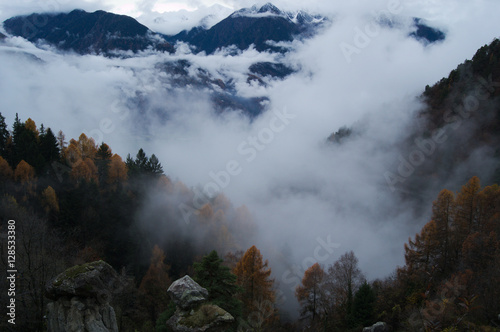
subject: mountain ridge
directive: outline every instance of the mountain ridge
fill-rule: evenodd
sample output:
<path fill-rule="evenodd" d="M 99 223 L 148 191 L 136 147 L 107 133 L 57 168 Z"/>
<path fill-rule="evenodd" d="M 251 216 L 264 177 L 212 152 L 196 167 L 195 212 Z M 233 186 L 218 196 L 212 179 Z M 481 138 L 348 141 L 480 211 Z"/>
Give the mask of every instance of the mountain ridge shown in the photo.
<path fill-rule="evenodd" d="M 221 49 L 233 46 L 238 50 L 245 50 L 253 45 L 257 51 L 283 53 L 289 50 L 280 43 L 309 38 L 315 35 L 321 27 L 332 21 L 327 17 L 303 11 L 284 11 L 270 3 L 260 6 L 239 9 L 209 28 L 201 26 L 182 31 L 174 35 L 166 35 L 155 32 L 131 17 L 107 12 L 100 10 L 90 13 L 80 9 L 76 9 L 68 13 L 35 13 L 28 15 L 12 17 L 3 22 L 6 32 L 12 35 L 22 37 L 34 43 L 45 42 L 63 51 L 74 51 L 80 54 L 101 54 L 112 57 L 118 52 L 131 52 L 136 53 L 150 49 L 171 53 L 176 52 L 175 43 L 182 42 L 190 44 L 196 53 L 212 54 Z M 438 29 L 429 26 L 421 19 L 413 18 L 414 31 L 408 35 L 427 44 L 445 39 L 445 34 Z"/>
<path fill-rule="evenodd" d="M 93 53 L 111 55 L 113 51 L 131 51 L 135 53 L 151 48 L 172 53 L 174 49 L 170 44 L 162 40 L 161 36 L 153 32 L 129 16 L 110 13 L 100 10 L 90 13 L 80 9 L 76 9 L 68 13 L 29 14 L 25 16 L 17 16 L 4 21 L 5 30 L 10 34 L 22 37 L 34 43 L 42 40 L 64 51 L 74 51 L 80 54 L 89 54 Z"/>
<path fill-rule="evenodd" d="M 166 38 L 172 43 L 180 41 L 188 43 L 196 47 L 196 52 L 204 52 L 210 55 L 219 49 L 233 45 L 242 50 L 248 49 L 253 44 L 258 51 L 285 52 L 285 48 L 270 45 L 269 41 L 276 43 L 292 41 L 297 38 L 310 37 L 327 19 L 318 15 L 314 16 L 301 11 L 295 13 L 282 11 L 272 4 L 268 3 L 260 7 L 254 6 L 250 8 L 244 8 L 236 11 L 207 30 L 202 27 L 195 27 L 188 31 L 184 30 L 176 35 Z"/>

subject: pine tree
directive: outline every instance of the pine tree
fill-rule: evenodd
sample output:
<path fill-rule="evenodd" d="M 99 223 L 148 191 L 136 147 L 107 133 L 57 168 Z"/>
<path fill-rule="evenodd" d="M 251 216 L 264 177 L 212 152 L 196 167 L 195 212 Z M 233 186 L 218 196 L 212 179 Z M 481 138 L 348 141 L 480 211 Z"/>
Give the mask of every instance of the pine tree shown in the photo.
<path fill-rule="evenodd" d="M 138 152 L 135 159 L 131 158 L 130 153 L 127 157 L 126 162 L 128 173 L 131 177 L 148 175 L 159 176 L 163 174 L 163 168 L 157 157 L 153 154 L 149 159 L 143 149 L 141 148 Z"/>
<path fill-rule="evenodd" d="M 371 286 L 366 282 L 358 289 L 354 297 L 353 306 L 353 313 L 355 325 L 367 326 L 371 326 L 374 322 L 374 310 L 376 298 L 375 294 Z"/>
<path fill-rule="evenodd" d="M 35 168 L 37 172 L 41 172 L 45 163 L 40 153 L 39 144 L 39 133 L 33 120 L 29 119 L 23 124 L 20 120 L 17 113 L 13 129 L 13 161 L 16 166 L 22 159 Z"/>
<path fill-rule="evenodd" d="M 146 154 L 142 148 L 140 148 L 136 156 L 135 164 L 137 165 L 140 170 L 147 170 L 148 163 L 148 159 Z"/>
<path fill-rule="evenodd" d="M 215 250 L 203 258 L 201 262 L 194 264 L 195 275 L 194 280 L 209 291 L 209 300 L 213 303 L 219 306 L 230 313 L 236 320 L 241 317 L 242 307 L 242 303 L 234 296 L 242 290 L 236 284 L 237 278 L 230 270 L 227 266 L 222 265 L 223 261 Z"/>
<path fill-rule="evenodd" d="M 46 163 L 51 163 L 55 161 L 59 160 L 60 155 L 60 151 L 57 140 L 50 127 L 46 130 L 40 134 L 40 152 Z"/>
<path fill-rule="evenodd" d="M 151 173 L 156 176 L 159 176 L 163 174 L 163 168 L 157 157 L 156 158 L 155 154 L 151 154 L 153 155 L 149 158 L 146 169 Z"/>
<path fill-rule="evenodd" d="M 5 117 L 0 113 L 0 156 L 7 158 L 6 153 L 7 142 L 9 137 L 9 132 L 5 121 Z"/>
<path fill-rule="evenodd" d="M 97 167 L 98 171 L 98 175 L 99 181 L 102 184 L 107 182 L 109 174 L 109 169 L 111 161 L 112 154 L 111 150 L 108 145 L 103 142 L 100 146 L 96 154 L 96 158 L 95 163 Z"/>

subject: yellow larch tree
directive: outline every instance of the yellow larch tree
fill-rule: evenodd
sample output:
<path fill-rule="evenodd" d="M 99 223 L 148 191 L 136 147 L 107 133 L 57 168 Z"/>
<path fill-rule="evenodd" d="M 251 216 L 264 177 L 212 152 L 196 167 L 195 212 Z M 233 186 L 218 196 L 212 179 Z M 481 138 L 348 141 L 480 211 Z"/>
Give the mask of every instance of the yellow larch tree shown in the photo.
<path fill-rule="evenodd" d="M 122 159 L 119 155 L 115 154 L 111 157 L 111 159 L 108 171 L 108 183 L 111 184 L 115 184 L 121 182 L 123 182 L 127 180 L 127 169 L 126 165 L 122 160 Z"/>
<path fill-rule="evenodd" d="M 171 280 L 168 274 L 170 267 L 164 263 L 166 257 L 164 251 L 157 245 L 155 245 L 152 251 L 151 263 L 139 286 L 139 292 L 141 293 L 144 304 L 148 309 L 150 315 L 153 322 L 155 322 L 159 314 L 165 310 L 170 298 L 167 293 L 167 290 L 171 283 Z"/>
<path fill-rule="evenodd" d="M 13 178 L 14 173 L 12 169 L 6 160 L 0 156 L 0 180 L 5 181 L 5 180 L 9 180 Z"/>
<path fill-rule="evenodd" d="M 274 288 L 274 279 L 271 278 L 271 269 L 269 268 L 267 260 L 263 261 L 263 257 L 259 250 L 255 246 L 251 246 L 245 253 L 232 272 L 237 276 L 237 284 L 243 289 L 240 298 L 244 306 L 244 317 L 251 319 L 251 315 L 255 315 L 262 318 L 262 323 L 269 323 L 275 319 L 275 312 L 274 306 L 276 298 Z M 263 308 L 266 308 L 266 313 L 262 312 Z"/>

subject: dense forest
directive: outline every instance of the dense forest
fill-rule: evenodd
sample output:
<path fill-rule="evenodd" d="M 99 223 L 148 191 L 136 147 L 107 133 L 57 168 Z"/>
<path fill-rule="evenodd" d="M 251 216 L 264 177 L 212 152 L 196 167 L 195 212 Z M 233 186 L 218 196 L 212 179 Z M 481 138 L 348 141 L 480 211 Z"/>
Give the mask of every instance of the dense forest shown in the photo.
<path fill-rule="evenodd" d="M 236 207 L 222 194 L 201 198 L 198 191 L 168 177 L 157 157 L 140 149 L 135 156 L 119 157 L 105 142 L 99 145 L 84 134 L 68 141 L 63 133 L 17 116 L 11 128 L 0 114 L 0 233 L 6 234 L 8 220 L 15 220 L 17 243 L 16 262 L 19 273 L 17 279 L 18 329 L 24 331 L 44 331 L 47 302 L 45 287 L 58 273 L 75 265 L 104 259 L 118 271 L 125 286 L 114 297 L 113 302 L 120 331 L 168 331 L 165 322 L 175 309 L 166 293 L 171 282 L 187 274 L 208 290 L 211 301 L 235 316 L 234 331 L 356 331 L 383 320 L 395 331 L 500 331 L 500 193 L 500 187 L 492 182 L 499 174 L 488 175 L 485 187 L 480 182 L 481 174 L 468 178 L 457 192 L 443 189 L 428 209 L 432 209 L 432 218 L 401 250 L 406 263 L 385 279 L 369 281 L 360 270 L 355 252 L 348 251 L 329 267 L 315 264 L 306 270 L 294 294 L 302 309 L 298 320 L 285 319 L 278 309 L 282 299 L 270 265 L 256 246 L 242 248 L 241 244 L 250 241 L 257 228 L 246 206 Z M 490 112 L 458 118 L 460 108 L 446 116 L 449 105 L 469 88 L 460 74 L 472 67 L 473 77 L 499 78 L 499 43 L 496 39 L 491 45 L 481 48 L 473 59 L 462 65 L 447 78 L 426 89 L 422 97 L 430 107 L 421 114 L 426 120 L 426 132 L 475 117 L 474 144 L 498 142 L 498 105 L 494 102 L 499 93 L 496 85 L 490 85 Z M 459 161 L 468 145 L 451 151 L 447 162 Z M 439 163 L 447 155 L 435 154 L 427 162 Z M 7 267 L 6 248 L 3 243 L 1 255 L 2 265 Z M 335 139 L 339 142 L 352 131 L 345 129 Z M 0 300 L 5 304 L 7 292 L 1 291 Z M 446 124 L 438 119 L 456 119 Z M 431 180 L 437 173 L 431 171 L 427 175 Z"/>

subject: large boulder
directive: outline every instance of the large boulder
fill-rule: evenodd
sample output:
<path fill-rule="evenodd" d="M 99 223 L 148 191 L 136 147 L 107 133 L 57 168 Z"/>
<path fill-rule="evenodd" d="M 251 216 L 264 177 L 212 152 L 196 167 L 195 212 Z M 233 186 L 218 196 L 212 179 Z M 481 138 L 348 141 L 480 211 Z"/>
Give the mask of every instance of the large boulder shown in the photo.
<path fill-rule="evenodd" d="M 167 292 L 175 304 L 182 309 L 186 310 L 196 306 L 201 303 L 205 302 L 208 298 L 208 291 L 197 283 L 187 275 L 186 276 L 172 283 Z"/>
<path fill-rule="evenodd" d="M 75 266 L 68 269 L 54 278 L 47 286 L 46 296 L 51 299 L 56 300 L 61 297 L 69 297 L 76 296 L 86 298 L 94 298 L 102 302 L 109 302 L 110 295 L 120 287 L 119 276 L 115 270 L 108 264 L 102 260 L 94 262 Z"/>
<path fill-rule="evenodd" d="M 228 330 L 235 320 L 233 316 L 218 306 L 213 304 L 207 303 L 208 295 L 208 291 L 193 280 L 188 275 L 172 283 L 167 292 L 173 301 L 177 305 L 177 309 L 174 315 L 165 323 L 175 332 L 223 332 Z"/>
<path fill-rule="evenodd" d="M 363 332 L 388 332 L 390 331 L 388 325 L 384 322 L 378 322 L 376 323 L 370 327 L 365 327 L 363 330 Z"/>
<path fill-rule="evenodd" d="M 119 289 L 121 284 L 119 276 L 111 266 L 103 261 L 99 261 L 73 267 L 68 269 L 56 277 L 47 285 L 46 296 L 53 301 L 47 305 L 47 323 L 49 332 L 118 332 L 118 328 L 114 310 L 109 303 L 112 298 L 112 294 Z"/>
<path fill-rule="evenodd" d="M 167 325 L 175 332 L 222 332 L 227 331 L 230 326 L 234 323 L 234 317 L 223 309 L 216 305 L 210 304 L 202 304 L 197 308 L 189 311 L 177 310 L 173 316 L 167 321 Z"/>

